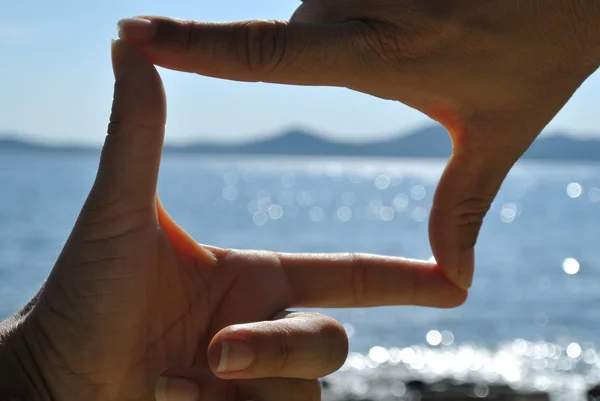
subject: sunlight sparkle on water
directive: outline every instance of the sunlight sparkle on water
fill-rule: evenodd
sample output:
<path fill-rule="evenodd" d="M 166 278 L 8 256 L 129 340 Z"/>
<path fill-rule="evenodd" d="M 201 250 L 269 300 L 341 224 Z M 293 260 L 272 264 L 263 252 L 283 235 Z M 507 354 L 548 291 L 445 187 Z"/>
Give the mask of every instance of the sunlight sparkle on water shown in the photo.
<path fill-rule="evenodd" d="M 382 190 L 386 189 L 390 186 L 391 182 L 391 178 L 386 175 L 379 175 L 375 180 L 375 185 L 378 189 Z"/>
<path fill-rule="evenodd" d="M 380 216 L 381 220 L 386 221 L 390 221 L 394 219 L 395 213 L 394 209 L 391 207 L 385 206 L 387 207 L 383 207 L 380 211 Z"/>
<path fill-rule="evenodd" d="M 594 187 L 590 189 L 589 188 L 588 194 L 590 201 L 596 203 L 596 202 L 600 202 L 600 188 Z"/>
<path fill-rule="evenodd" d="M 324 217 L 324 212 L 322 211 L 324 210 L 319 207 L 314 207 L 310 209 L 309 214 L 309 219 L 314 222 L 318 222 L 322 221 Z"/>
<path fill-rule="evenodd" d="M 412 214 L 412 218 L 417 222 L 422 222 L 426 220 L 428 215 L 428 213 L 426 209 L 422 207 L 417 207 L 413 210 Z"/>
<path fill-rule="evenodd" d="M 267 223 L 268 219 L 268 217 L 266 213 L 264 212 L 258 212 L 253 214 L 253 221 L 255 225 L 259 226 L 263 226 Z"/>
<path fill-rule="evenodd" d="M 530 341 L 518 339 L 502 344 L 493 349 L 477 346 L 469 343 L 446 345 L 444 339 L 446 332 L 432 330 L 427 333 L 427 346 L 409 346 L 405 348 L 388 348 L 378 345 L 371 347 L 366 354 L 351 352 L 343 367 L 328 380 L 332 391 L 337 394 L 336 399 L 363 399 L 366 393 L 372 399 L 387 399 L 390 394 L 396 397 L 402 397 L 411 389 L 405 384 L 414 380 L 428 383 L 449 380 L 458 384 L 475 383 L 473 394 L 477 397 L 489 397 L 493 386 L 505 385 L 519 392 L 541 391 L 553 393 L 552 401 L 584 401 L 583 392 L 592 384 L 600 380 L 597 351 L 589 346 L 575 342 L 556 344 L 544 341 Z M 401 383 L 390 389 L 390 383 Z M 356 387 L 347 385 L 356 382 Z"/>
<path fill-rule="evenodd" d="M 500 214 L 501 216 L 501 220 L 505 223 L 510 223 L 514 221 L 517 215 L 517 207 L 515 204 L 509 203 L 504 205 L 503 206 Z"/>
<path fill-rule="evenodd" d="M 278 205 L 271 205 L 268 210 L 269 217 L 274 220 L 278 220 L 278 219 L 282 218 L 284 212 L 282 206 Z"/>
<path fill-rule="evenodd" d="M 577 198 L 581 196 L 583 191 L 583 190 L 582 186 L 578 183 L 569 183 L 566 190 L 567 191 L 567 195 L 571 198 Z"/>
<path fill-rule="evenodd" d="M 409 199 L 407 195 L 402 193 L 400 193 L 395 196 L 393 200 L 393 204 L 397 212 L 401 212 L 405 210 L 409 203 Z"/>
<path fill-rule="evenodd" d="M 563 265 L 563 269 L 567 274 L 572 275 L 574 275 L 578 273 L 580 269 L 580 265 L 578 261 L 576 259 L 572 258 L 566 258 L 563 262 L 562 267 Z"/>
<path fill-rule="evenodd" d="M 415 185 L 411 190 L 411 197 L 416 200 L 420 200 L 424 199 L 426 195 L 426 191 L 424 187 L 421 185 Z"/>
<path fill-rule="evenodd" d="M 567 355 L 571 358 L 575 359 L 579 358 L 582 354 L 582 350 L 580 345 L 576 343 L 571 343 L 567 348 Z"/>
<path fill-rule="evenodd" d="M 441 344 L 442 342 L 442 335 L 439 331 L 435 330 L 431 330 L 433 331 L 428 332 L 426 338 L 427 342 L 431 345 L 433 346 L 437 346 Z"/>
<path fill-rule="evenodd" d="M 345 222 L 349 221 L 352 217 L 352 212 L 350 208 L 346 206 L 342 206 L 344 207 L 339 208 L 336 213 L 337 217 L 341 222 Z"/>

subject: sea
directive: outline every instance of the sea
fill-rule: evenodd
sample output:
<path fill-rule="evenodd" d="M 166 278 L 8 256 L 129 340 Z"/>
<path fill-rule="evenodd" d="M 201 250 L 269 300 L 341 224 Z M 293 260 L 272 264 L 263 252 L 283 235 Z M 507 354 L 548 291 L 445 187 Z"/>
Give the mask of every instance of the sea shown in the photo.
<path fill-rule="evenodd" d="M 451 310 L 406 306 L 365 309 L 336 309 L 322 311 L 344 323 L 350 339 L 351 352 L 344 367 L 331 380 L 340 390 L 368 396 L 372 399 L 387 399 L 386 390 L 401 398 L 402 386 L 391 389 L 374 385 L 373 378 L 386 376 L 418 379 L 426 382 L 444 378 L 462 381 L 476 380 L 485 383 L 504 383 L 524 391 L 549 391 L 555 400 L 582 401 L 585 390 L 600 381 L 600 164 L 579 164 L 520 162 L 512 169 L 492 207 L 483 226 L 477 248 L 477 270 L 467 303 Z M 427 259 L 432 255 L 426 231 L 434 189 L 444 166 L 444 160 L 275 157 L 241 157 L 165 154 L 159 184 L 161 199 L 171 214 L 199 242 L 223 247 L 300 252 L 362 252 Z M 97 153 L 0 152 L 0 317 L 10 315 L 34 295 L 50 271 L 70 231 L 95 176 L 98 160 Z"/>

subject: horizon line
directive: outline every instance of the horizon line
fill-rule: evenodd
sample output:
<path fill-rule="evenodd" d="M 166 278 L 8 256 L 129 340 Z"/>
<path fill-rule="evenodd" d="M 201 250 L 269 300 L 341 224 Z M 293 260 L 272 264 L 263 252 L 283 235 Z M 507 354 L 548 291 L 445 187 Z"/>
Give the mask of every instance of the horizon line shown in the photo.
<path fill-rule="evenodd" d="M 438 123 L 425 123 L 417 127 L 374 139 L 346 140 L 333 139 L 326 134 L 318 130 L 296 125 L 267 134 L 254 139 L 240 139 L 225 141 L 212 138 L 206 141 L 206 136 L 198 135 L 184 141 L 168 141 L 166 136 L 164 147 L 185 147 L 202 145 L 226 147 L 230 146 L 247 145 L 279 139 L 293 133 L 300 133 L 328 143 L 339 145 L 350 145 L 384 143 L 418 134 L 430 129 L 437 128 L 447 131 L 445 127 Z M 95 142 L 71 140 L 64 141 L 44 140 L 34 134 L 26 134 L 19 130 L 0 130 L 0 141 L 13 141 L 28 145 L 55 148 L 67 147 L 92 148 L 104 145 L 102 140 Z M 575 134 L 567 130 L 554 129 L 550 130 L 543 130 L 537 138 L 562 137 L 577 141 L 589 141 L 600 142 L 600 131 Z"/>

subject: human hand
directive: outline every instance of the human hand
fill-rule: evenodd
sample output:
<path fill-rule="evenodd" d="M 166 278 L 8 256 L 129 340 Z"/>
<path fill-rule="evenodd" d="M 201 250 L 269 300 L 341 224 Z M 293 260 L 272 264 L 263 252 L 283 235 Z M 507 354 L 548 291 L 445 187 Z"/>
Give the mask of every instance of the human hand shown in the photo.
<path fill-rule="evenodd" d="M 136 49 L 124 42 L 117 42 L 112 51 L 116 82 L 111 120 L 95 183 L 61 255 L 39 294 L 21 313 L 14 317 L 0 347 L 0 389 L 6 386 L 25 401 L 153 400 L 156 379 L 162 375 L 156 387 L 158 401 L 316 400 L 320 389 L 317 379 L 338 369 L 346 358 L 347 338 L 344 329 L 332 319 L 316 314 L 286 312 L 287 307 L 360 307 L 410 304 L 439 307 L 453 307 L 463 302 L 467 293 L 450 282 L 436 266 L 422 262 L 368 255 L 295 255 L 270 252 L 228 250 L 199 245 L 169 217 L 155 195 L 166 119 L 166 106 L 162 83 L 156 70 Z"/>
<path fill-rule="evenodd" d="M 289 22 L 249 21 L 224 24 L 212 24 L 155 17 L 122 21 L 120 35 L 143 51 L 153 63 L 168 68 L 227 79 L 303 85 L 321 85 L 345 87 L 386 99 L 396 100 L 423 112 L 446 127 L 453 141 L 453 153 L 437 187 L 430 218 L 430 240 L 437 263 L 453 281 L 466 289 L 471 285 L 474 266 L 474 248 L 483 219 L 509 170 L 580 85 L 600 64 L 600 2 L 596 0 L 493 1 L 451 0 L 304 0 Z"/>

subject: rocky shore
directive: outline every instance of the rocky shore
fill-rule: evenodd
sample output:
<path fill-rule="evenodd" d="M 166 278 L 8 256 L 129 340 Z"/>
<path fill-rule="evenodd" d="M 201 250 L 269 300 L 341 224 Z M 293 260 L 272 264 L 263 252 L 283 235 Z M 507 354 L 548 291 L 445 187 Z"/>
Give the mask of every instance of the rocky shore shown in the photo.
<path fill-rule="evenodd" d="M 388 383 L 386 392 L 384 384 L 380 383 L 378 389 L 373 389 L 363 394 L 357 394 L 350 391 L 334 391 L 329 381 L 325 380 L 321 383 L 323 387 L 323 401 L 473 401 L 478 400 L 501 401 L 551 401 L 550 395 L 544 392 L 519 392 L 506 385 L 485 385 L 473 383 L 454 383 L 449 380 L 428 384 L 418 381 Z"/>
<path fill-rule="evenodd" d="M 472 401 L 476 400 L 505 401 L 600 401 L 600 352 L 591 347 L 582 347 L 577 343 L 557 344 L 542 342 L 531 342 L 519 339 L 492 349 L 468 344 L 464 344 L 442 347 L 413 346 L 404 348 L 386 348 L 375 346 L 366 353 L 351 353 L 341 370 L 322 380 L 322 401 Z"/>

